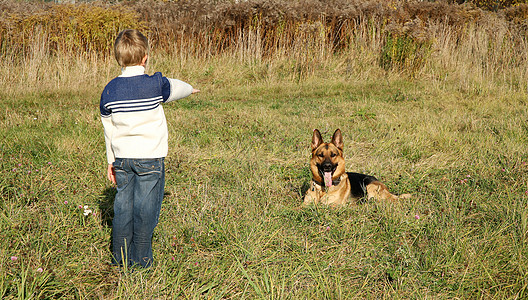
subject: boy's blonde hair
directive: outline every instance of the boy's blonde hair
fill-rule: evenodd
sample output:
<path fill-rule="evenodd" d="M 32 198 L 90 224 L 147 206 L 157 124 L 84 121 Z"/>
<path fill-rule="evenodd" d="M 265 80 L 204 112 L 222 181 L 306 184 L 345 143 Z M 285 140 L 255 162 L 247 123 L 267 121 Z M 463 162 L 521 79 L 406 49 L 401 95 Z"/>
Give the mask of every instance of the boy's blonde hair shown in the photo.
<path fill-rule="evenodd" d="M 132 66 L 141 64 L 142 60 L 148 53 L 148 40 L 140 31 L 133 29 L 125 29 L 119 33 L 114 44 L 114 49 L 115 57 L 120 66 L 123 67 Z"/>

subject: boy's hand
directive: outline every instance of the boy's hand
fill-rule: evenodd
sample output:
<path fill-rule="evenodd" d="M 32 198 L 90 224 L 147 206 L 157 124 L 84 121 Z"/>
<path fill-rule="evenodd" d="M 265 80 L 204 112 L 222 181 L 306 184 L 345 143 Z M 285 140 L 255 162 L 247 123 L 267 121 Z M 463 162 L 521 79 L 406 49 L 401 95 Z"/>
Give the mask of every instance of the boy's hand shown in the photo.
<path fill-rule="evenodd" d="M 107 178 L 114 184 L 116 184 L 115 171 L 113 167 L 114 166 L 110 164 L 108 165 L 107 174 Z"/>
<path fill-rule="evenodd" d="M 193 88 L 192 93 L 193 94 L 200 92 L 200 90 L 196 89 Z"/>

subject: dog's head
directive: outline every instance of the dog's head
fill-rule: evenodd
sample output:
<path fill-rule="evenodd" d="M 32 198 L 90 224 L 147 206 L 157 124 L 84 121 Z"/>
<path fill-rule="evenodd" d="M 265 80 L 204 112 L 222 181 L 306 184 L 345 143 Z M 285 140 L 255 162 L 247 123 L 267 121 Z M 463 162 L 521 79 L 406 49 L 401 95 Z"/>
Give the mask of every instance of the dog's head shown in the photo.
<path fill-rule="evenodd" d="M 327 186 L 331 186 L 333 181 L 340 178 L 340 177 L 345 171 L 345 162 L 343 154 L 343 138 L 340 129 L 337 129 L 334 133 L 331 142 L 327 143 L 323 142 L 322 136 L 318 129 L 314 129 L 311 146 L 312 150 L 312 157 L 310 161 L 310 168 L 312 172 L 313 179 L 319 182 L 323 183 Z"/>

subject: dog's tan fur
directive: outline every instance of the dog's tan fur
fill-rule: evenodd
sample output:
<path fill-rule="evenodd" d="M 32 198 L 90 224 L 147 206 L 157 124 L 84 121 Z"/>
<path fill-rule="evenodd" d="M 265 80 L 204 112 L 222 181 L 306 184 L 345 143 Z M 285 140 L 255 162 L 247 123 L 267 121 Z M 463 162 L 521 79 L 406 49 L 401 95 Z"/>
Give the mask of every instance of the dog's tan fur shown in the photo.
<path fill-rule="evenodd" d="M 343 140 L 341 132 L 338 128 L 334 133 L 331 142 L 325 143 L 322 139 L 320 132 L 316 129 L 313 133 L 311 146 L 312 150 L 312 157 L 310 161 L 310 169 L 312 173 L 312 179 L 310 187 L 305 196 L 303 205 L 316 204 L 322 204 L 332 206 L 341 206 L 350 203 L 354 203 L 360 198 L 365 197 L 368 199 L 379 199 L 396 201 L 400 198 L 409 198 L 409 194 L 397 196 L 390 193 L 386 185 L 371 176 L 355 173 L 351 173 L 368 180 L 361 183 L 369 182 L 364 186 L 360 184 L 365 195 L 359 196 L 351 194 L 352 187 L 349 177 L 345 170 L 345 161 L 343 153 Z M 321 166 L 325 165 L 332 166 L 332 182 L 336 182 L 336 185 L 332 185 L 328 187 L 323 186 L 325 181 L 321 173 Z"/>

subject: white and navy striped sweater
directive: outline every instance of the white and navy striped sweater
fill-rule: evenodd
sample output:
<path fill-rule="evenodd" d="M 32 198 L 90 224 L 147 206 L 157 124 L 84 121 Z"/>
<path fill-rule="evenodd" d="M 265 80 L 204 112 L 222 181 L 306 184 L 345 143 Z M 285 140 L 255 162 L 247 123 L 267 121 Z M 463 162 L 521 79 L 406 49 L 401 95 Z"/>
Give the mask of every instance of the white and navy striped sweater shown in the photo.
<path fill-rule="evenodd" d="M 168 152 L 168 132 L 165 115 L 161 104 L 186 97 L 191 95 L 193 89 L 191 85 L 179 80 L 163 77 L 161 73 L 156 73 L 152 76 L 146 75 L 144 67 L 140 66 L 125 67 L 120 76 L 113 79 L 106 86 L 101 96 L 100 107 L 101 117 L 104 128 L 108 164 L 113 163 L 116 157 L 121 158 L 157 158 L 166 157 Z"/>

